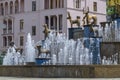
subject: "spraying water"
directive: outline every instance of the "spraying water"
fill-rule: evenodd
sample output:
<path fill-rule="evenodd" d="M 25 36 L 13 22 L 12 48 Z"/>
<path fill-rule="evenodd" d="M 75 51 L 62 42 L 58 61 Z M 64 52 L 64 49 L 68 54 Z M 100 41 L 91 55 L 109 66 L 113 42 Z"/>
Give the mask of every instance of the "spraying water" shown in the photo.
<path fill-rule="evenodd" d="M 29 32 L 27 36 L 27 41 L 25 47 L 25 54 L 24 52 L 25 56 L 25 61 L 28 62 L 35 62 L 36 55 L 33 41 Z"/>

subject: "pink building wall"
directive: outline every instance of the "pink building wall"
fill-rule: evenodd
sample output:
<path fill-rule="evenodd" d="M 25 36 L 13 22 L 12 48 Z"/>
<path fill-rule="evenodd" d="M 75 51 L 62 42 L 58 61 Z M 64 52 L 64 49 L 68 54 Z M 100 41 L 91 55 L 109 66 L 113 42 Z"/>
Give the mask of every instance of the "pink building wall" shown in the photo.
<path fill-rule="evenodd" d="M 44 38 L 43 29 L 45 29 L 41 26 L 44 24 L 45 24 L 45 16 L 48 16 L 49 18 L 53 15 L 55 15 L 57 18 L 57 22 L 59 19 L 58 20 L 59 15 L 60 15 L 64 16 L 62 18 L 62 32 L 67 34 L 66 35 L 68 36 L 67 31 L 70 26 L 70 22 L 66 19 L 67 17 L 67 12 L 69 11 L 73 19 L 76 19 L 76 16 L 81 16 L 79 17 L 83 18 L 83 14 L 82 10 L 84 6 L 85 8 L 85 0 L 79 0 L 81 1 L 80 8 L 74 8 L 75 4 L 74 3 L 73 4 L 74 0 L 64 0 L 64 8 L 45 9 L 44 8 L 44 0 L 24 0 L 24 12 L 20 12 L 15 14 L 16 13 L 5 15 L 0 15 L 0 23 L 2 23 L 5 17 L 9 18 L 9 17 L 13 19 L 13 35 L 12 33 L 13 40 L 11 41 L 14 41 L 16 46 L 19 47 L 24 48 L 24 46 L 20 46 L 20 36 L 24 36 L 24 45 L 25 45 L 27 33 L 32 33 L 32 26 L 36 26 L 36 35 L 31 37 L 36 41 L 34 42 L 36 42 L 40 40 L 43 40 Z M 93 14 L 97 15 L 98 21 L 97 23 L 101 22 L 106 21 L 106 1 L 104 0 L 86 0 L 86 7 L 87 5 L 90 9 L 90 13 Z M 7 34 L 2 35 L 4 34 L 3 33 L 2 29 L 0 29 L 0 49 L 5 49 L 9 46 L 3 47 L 3 36 L 7 36 L 9 35 Z M 24 21 L 24 28 L 21 33 L 19 27 L 20 25 L 20 20 L 23 19 Z M 32 1 L 36 1 L 36 11 L 32 11 Z M 93 10 L 93 2 L 97 2 L 97 10 L 99 11 L 95 12 Z M 0 5 L 2 3 L 4 4 L 6 2 L 10 3 L 8 2 L 12 1 L 15 2 L 16 0 L 2 0 L 4 1 L 0 1 Z M 21 1 L 22 0 L 17 0 L 19 1 Z M 58 28 L 58 23 L 57 26 Z M 76 26 L 75 24 L 74 26 Z M 82 22 L 81 23 L 82 25 Z M 50 25 L 49 26 L 50 28 Z"/>

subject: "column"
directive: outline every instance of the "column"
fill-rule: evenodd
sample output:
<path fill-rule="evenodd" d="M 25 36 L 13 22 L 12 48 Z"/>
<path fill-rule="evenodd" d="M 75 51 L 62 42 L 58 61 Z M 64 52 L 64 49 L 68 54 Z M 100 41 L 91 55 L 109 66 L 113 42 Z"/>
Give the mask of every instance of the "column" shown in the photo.
<path fill-rule="evenodd" d="M 51 9 L 51 0 L 49 0 L 49 9 Z"/>
<path fill-rule="evenodd" d="M 59 0 L 57 0 L 57 8 L 59 8 Z"/>
<path fill-rule="evenodd" d="M 8 19 L 9 18 L 5 19 L 7 23 L 6 28 L 7 26 L 6 30 L 8 34 Z"/>
<path fill-rule="evenodd" d="M 56 0 L 53 0 L 53 10 L 55 7 L 55 3 L 56 5 L 55 1 Z"/>
<path fill-rule="evenodd" d="M 62 8 L 62 4 L 63 0 L 61 0 L 60 3 L 60 8 Z"/>
<path fill-rule="evenodd" d="M 8 37 L 7 35 L 6 37 L 7 41 L 6 39 L 7 46 L 6 44 L 7 48 L 9 46 Z"/>
<path fill-rule="evenodd" d="M 14 18 L 12 18 L 12 32 L 13 34 L 14 26 Z"/>
<path fill-rule="evenodd" d="M 62 8 L 64 8 L 64 0 L 62 0 Z"/>
<path fill-rule="evenodd" d="M 17 1 L 19 2 L 18 4 L 19 6 L 19 10 L 18 11 L 20 14 L 21 10 L 21 0 Z"/>
<path fill-rule="evenodd" d="M 51 29 L 51 23 L 50 25 L 51 21 L 51 16 L 47 16 L 49 17 L 49 29 Z"/>
<path fill-rule="evenodd" d="M 12 11 L 14 15 L 15 13 L 15 1 L 13 1 L 13 10 Z"/>

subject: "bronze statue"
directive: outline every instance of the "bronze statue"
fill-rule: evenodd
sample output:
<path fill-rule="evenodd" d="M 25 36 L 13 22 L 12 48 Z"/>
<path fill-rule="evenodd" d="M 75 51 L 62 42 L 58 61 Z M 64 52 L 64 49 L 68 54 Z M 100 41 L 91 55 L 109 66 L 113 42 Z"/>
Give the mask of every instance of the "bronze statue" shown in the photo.
<path fill-rule="evenodd" d="M 45 49 L 43 49 L 41 45 L 37 45 L 36 47 L 38 50 L 38 58 L 41 54 L 42 53 L 46 54 L 46 58 L 49 53 L 50 55 L 50 51 Z"/>
<path fill-rule="evenodd" d="M 71 27 L 72 28 L 73 28 L 73 24 L 77 24 L 78 27 L 80 27 L 80 16 L 77 16 L 77 19 L 73 20 L 72 19 L 69 11 L 68 13 L 68 17 L 66 18 L 70 21 Z"/>
<path fill-rule="evenodd" d="M 47 24 L 45 24 L 43 25 L 44 29 L 43 34 L 44 32 L 45 40 L 47 38 L 49 33 L 50 33 L 50 29 L 48 28 Z"/>
<path fill-rule="evenodd" d="M 85 15 L 82 20 L 83 22 L 83 26 L 86 25 L 96 25 L 97 23 L 97 19 L 96 15 L 89 15 L 89 11 L 89 7 L 87 7 L 88 10 L 84 10 L 84 7 L 83 10 L 83 14 L 85 14 Z"/>

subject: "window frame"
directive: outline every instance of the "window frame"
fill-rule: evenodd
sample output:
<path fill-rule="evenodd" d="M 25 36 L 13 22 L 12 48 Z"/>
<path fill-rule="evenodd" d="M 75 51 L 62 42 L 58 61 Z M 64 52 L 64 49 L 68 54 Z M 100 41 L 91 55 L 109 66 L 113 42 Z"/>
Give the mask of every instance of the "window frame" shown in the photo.
<path fill-rule="evenodd" d="M 36 26 L 32 26 L 32 36 L 35 36 L 36 34 Z"/>
<path fill-rule="evenodd" d="M 37 8 L 36 4 L 36 1 L 32 1 L 32 11 L 36 11 L 36 6 Z"/>

